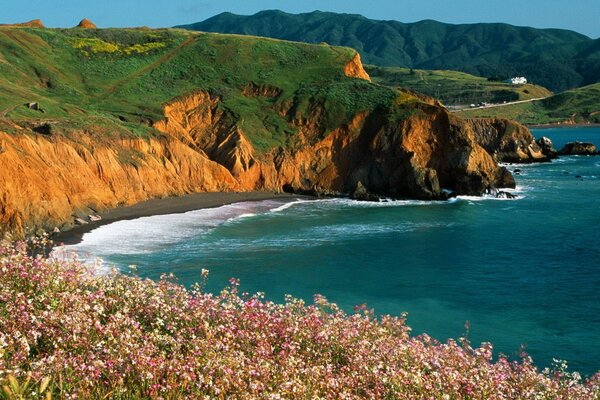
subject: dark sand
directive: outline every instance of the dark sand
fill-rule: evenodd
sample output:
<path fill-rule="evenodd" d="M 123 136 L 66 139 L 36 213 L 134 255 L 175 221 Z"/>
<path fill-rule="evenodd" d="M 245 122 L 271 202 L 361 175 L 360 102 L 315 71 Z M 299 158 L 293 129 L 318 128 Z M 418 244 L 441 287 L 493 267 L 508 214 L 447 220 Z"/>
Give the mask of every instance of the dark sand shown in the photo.
<path fill-rule="evenodd" d="M 182 213 L 199 209 L 219 207 L 228 204 L 247 201 L 255 201 L 273 199 L 311 198 L 306 196 L 285 193 L 263 192 L 212 192 L 210 193 L 196 193 L 183 196 L 149 200 L 125 207 L 119 207 L 100 214 L 102 218 L 100 221 L 90 222 L 86 225 L 81 225 L 60 233 L 52 237 L 55 246 L 66 244 L 75 244 L 81 241 L 84 234 L 100 226 L 121 220 L 125 220 L 156 215 L 160 215 Z"/>

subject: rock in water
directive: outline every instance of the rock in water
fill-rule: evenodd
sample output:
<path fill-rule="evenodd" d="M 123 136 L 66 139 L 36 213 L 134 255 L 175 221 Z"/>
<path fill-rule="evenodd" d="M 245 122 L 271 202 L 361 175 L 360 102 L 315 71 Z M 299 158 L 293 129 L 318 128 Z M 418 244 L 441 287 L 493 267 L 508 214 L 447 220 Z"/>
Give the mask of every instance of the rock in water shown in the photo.
<path fill-rule="evenodd" d="M 598 153 L 597 149 L 595 145 L 591 143 L 583 142 L 576 141 L 576 142 L 567 143 L 559 152 L 560 155 L 597 155 Z"/>
<path fill-rule="evenodd" d="M 542 152 L 546 157 L 551 158 L 556 158 L 558 154 L 557 150 L 554 147 L 551 139 L 547 137 L 544 136 L 536 140 L 537 145 L 540 147 Z"/>
<path fill-rule="evenodd" d="M 359 181 L 356 186 L 356 188 L 353 193 L 352 192 L 351 198 L 355 200 L 368 201 L 379 201 L 380 198 L 376 195 L 369 193 L 362 183 L 362 182 Z"/>

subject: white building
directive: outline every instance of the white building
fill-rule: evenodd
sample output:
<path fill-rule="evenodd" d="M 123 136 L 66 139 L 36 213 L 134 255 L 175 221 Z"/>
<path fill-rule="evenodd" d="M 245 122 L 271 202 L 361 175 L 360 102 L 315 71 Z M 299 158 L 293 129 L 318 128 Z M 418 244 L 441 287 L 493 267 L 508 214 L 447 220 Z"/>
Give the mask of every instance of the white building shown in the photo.
<path fill-rule="evenodd" d="M 514 77 L 507 80 L 507 83 L 510 83 L 514 85 L 518 85 L 525 84 L 527 83 L 527 79 L 524 77 Z"/>

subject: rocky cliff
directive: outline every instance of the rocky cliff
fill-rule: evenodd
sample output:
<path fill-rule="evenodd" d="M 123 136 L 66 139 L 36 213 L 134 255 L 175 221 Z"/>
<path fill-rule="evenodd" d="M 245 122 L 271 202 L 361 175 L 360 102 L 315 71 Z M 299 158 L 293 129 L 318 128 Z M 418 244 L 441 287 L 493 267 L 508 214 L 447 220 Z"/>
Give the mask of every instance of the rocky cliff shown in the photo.
<path fill-rule="evenodd" d="M 451 115 L 439 106 L 419 103 L 410 106 L 411 116 L 396 121 L 393 117 L 403 106 L 358 113 L 351 121 L 323 135 L 321 109 L 313 107 L 311 116 L 297 117 L 288 109 L 286 117 L 297 130 L 294 143 L 287 148 L 280 147 L 264 154 L 258 154 L 245 133 L 219 105 L 220 99 L 207 92 L 201 91 L 176 99 L 164 106 L 164 119 L 155 122 L 154 127 L 165 135 L 144 139 L 102 139 L 103 135 L 93 135 L 86 131 L 46 135 L 21 127 L 16 134 L 0 133 L 0 185 L 4 188 L 0 202 L 0 221 L 4 230 L 21 235 L 29 228 L 48 228 L 70 226 L 75 218 L 123 204 L 131 204 L 149 198 L 203 191 L 243 191 L 262 190 L 335 195 L 350 194 L 361 184 L 369 193 L 402 198 L 441 199 L 446 197 L 444 188 L 460 194 L 480 194 L 490 186 L 502 186 L 505 173 L 478 143 L 470 124 Z M 263 87 L 255 90 L 276 95 L 277 91 Z"/>
<path fill-rule="evenodd" d="M 477 142 L 493 156 L 496 161 L 502 162 L 527 163 L 549 161 L 549 157 L 536 142 L 528 128 L 518 122 L 504 119 L 481 118 L 467 120 L 473 129 Z"/>
<path fill-rule="evenodd" d="M 225 168 L 181 142 L 167 137 L 159 137 L 151 139 L 119 139 L 103 142 L 89 136 L 89 132 L 78 132 L 68 136 L 57 135 L 50 137 L 33 132 L 24 131 L 17 134 L 0 133 L 0 186 L 2 190 L 0 201 L 0 225 L 3 232 L 11 232 L 19 236 L 37 228 L 51 229 L 71 225 L 75 217 L 84 217 L 99 211 L 125 204 L 132 204 L 149 198 L 205 191 L 239 190 L 239 185 Z"/>
<path fill-rule="evenodd" d="M 1 34 L 0 39 L 16 49 L 17 55 L 0 48 L 12 80 L 0 75 L 0 86 L 17 88 L 0 101 L 0 180 L 0 230 L 19 236 L 42 227 L 47 230 L 71 226 L 75 220 L 115 206 L 135 203 L 150 198 L 210 191 L 282 191 L 320 195 L 351 195 L 358 192 L 362 198 L 392 197 L 396 198 L 445 199 L 449 193 L 479 195 L 489 188 L 515 185 L 511 176 L 477 143 L 479 127 L 454 116 L 436 101 L 408 92 L 399 92 L 370 83 L 355 50 L 225 35 L 188 34 L 177 31 L 75 29 L 49 33 L 21 28 Z M 81 60 L 67 67 L 60 64 L 69 59 Z M 41 105 L 36 110 L 26 107 L 32 100 Z"/>

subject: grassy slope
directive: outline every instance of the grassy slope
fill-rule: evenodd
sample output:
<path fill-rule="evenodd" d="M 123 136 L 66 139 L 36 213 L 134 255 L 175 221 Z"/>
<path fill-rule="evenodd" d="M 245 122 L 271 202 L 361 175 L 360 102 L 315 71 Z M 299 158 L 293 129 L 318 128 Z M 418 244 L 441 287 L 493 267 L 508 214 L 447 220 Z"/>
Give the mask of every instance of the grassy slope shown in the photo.
<path fill-rule="evenodd" d="M 566 122 L 577 123 L 600 123 L 600 84 L 595 84 L 564 92 L 541 101 L 487 109 L 469 110 L 458 113 L 464 117 L 500 117 L 514 119 L 527 124 L 546 124 Z"/>
<path fill-rule="evenodd" d="M 480 77 L 456 71 L 442 70 L 413 70 L 405 68 L 368 66 L 366 68 L 373 81 L 386 86 L 408 88 L 437 98 L 447 105 L 457 105 L 484 102 L 500 103 L 504 101 L 510 101 L 523 100 L 550 96 L 552 92 L 543 87 L 531 84 L 521 85 L 513 85 L 501 82 L 493 81 Z"/>
<path fill-rule="evenodd" d="M 226 13 L 221 14 L 202 22 L 184 26 L 189 29 L 212 32 L 235 33 L 264 36 L 315 43 L 326 42 L 330 44 L 353 47 L 360 52 L 365 63 L 383 66 L 395 66 L 424 69 L 444 69 L 459 70 L 481 76 L 498 76 L 504 78 L 517 75 L 528 77 L 530 81 L 558 91 L 596 82 L 600 79 L 600 40 L 593 40 L 583 35 L 571 31 L 555 29 L 538 29 L 500 24 L 447 24 L 429 20 L 406 24 L 395 21 L 376 21 L 357 15 L 316 12 L 301 14 L 290 14 L 279 11 L 263 11 L 251 16 L 243 16 Z"/>
<path fill-rule="evenodd" d="M 329 104 L 327 119 L 331 127 L 341 124 L 357 111 L 373 108 L 382 103 L 388 104 L 395 96 L 393 91 L 356 79 L 344 77 L 343 67 L 354 55 L 354 50 L 324 45 L 313 45 L 235 35 L 200 34 L 182 30 L 114 29 L 56 29 L 0 28 L 0 114 L 13 119 L 58 119 L 70 129 L 88 125 L 105 126 L 124 135 L 140 135 L 157 134 L 146 123 L 162 118 L 162 104 L 180 95 L 201 89 L 209 91 L 222 97 L 222 106 L 231 111 L 258 150 L 265 151 L 273 147 L 285 144 L 293 129 L 289 123 L 275 111 L 280 102 L 292 101 L 301 113 L 311 100 Z M 241 89 L 250 83 L 274 85 L 283 91 L 277 99 L 243 96 Z M 46 114 L 27 109 L 23 103 L 38 100 Z"/>

